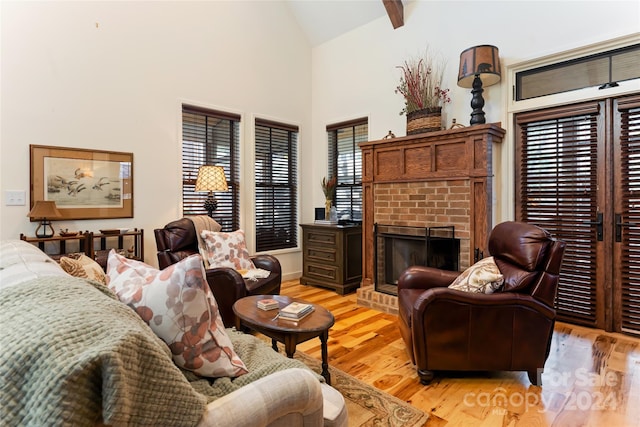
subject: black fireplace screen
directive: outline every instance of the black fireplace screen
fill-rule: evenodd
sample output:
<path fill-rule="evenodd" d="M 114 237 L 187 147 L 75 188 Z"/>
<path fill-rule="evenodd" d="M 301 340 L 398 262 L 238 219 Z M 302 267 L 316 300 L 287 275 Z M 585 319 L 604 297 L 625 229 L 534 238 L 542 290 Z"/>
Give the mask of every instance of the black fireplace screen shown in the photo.
<path fill-rule="evenodd" d="M 375 224 L 375 267 L 376 271 L 375 290 L 388 294 L 397 295 L 397 281 L 401 273 L 410 266 L 417 265 L 434 267 L 447 270 L 457 271 L 459 262 L 460 240 L 455 237 L 455 226 L 429 227 L 418 227 L 394 226 Z"/>

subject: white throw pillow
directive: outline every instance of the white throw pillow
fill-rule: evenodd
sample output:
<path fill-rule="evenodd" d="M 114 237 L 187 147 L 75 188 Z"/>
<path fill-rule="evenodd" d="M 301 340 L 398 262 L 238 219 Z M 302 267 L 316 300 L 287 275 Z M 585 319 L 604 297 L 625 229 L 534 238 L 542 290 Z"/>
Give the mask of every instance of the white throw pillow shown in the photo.
<path fill-rule="evenodd" d="M 238 230 L 234 232 L 216 232 L 205 230 L 200 234 L 206 245 L 207 258 L 211 268 L 224 267 L 232 268 L 238 270 L 247 270 L 256 269 L 246 248 L 245 237 L 243 230 Z"/>
<path fill-rule="evenodd" d="M 501 288 L 504 282 L 504 278 L 494 261 L 493 257 L 488 257 L 479 261 L 467 269 L 461 274 L 455 280 L 449 287 L 450 288 L 466 292 L 490 294 Z"/>
<path fill-rule="evenodd" d="M 130 306 L 170 348 L 175 363 L 181 367 L 207 377 L 236 377 L 247 372 L 247 368 L 235 352 L 231 341 L 227 334 L 218 309 L 217 303 L 207 283 L 201 256 L 198 254 L 190 256 L 162 270 L 156 269 L 142 262 L 123 257 L 112 250 L 109 254 L 107 268 L 108 287 L 115 292 L 120 301 Z"/>
<path fill-rule="evenodd" d="M 57 262 L 43 252 L 37 247 L 23 240 L 7 240 L 0 242 L 0 289 L 2 289 L 17 285 L 36 278 L 50 276 L 68 277 L 68 275 L 60 266 Z"/>

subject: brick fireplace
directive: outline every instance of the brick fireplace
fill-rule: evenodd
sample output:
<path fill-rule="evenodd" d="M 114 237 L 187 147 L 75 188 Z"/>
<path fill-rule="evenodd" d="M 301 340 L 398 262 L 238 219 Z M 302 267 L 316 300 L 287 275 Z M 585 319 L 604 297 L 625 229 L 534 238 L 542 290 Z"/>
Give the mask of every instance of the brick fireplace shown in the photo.
<path fill-rule="evenodd" d="M 433 227 L 454 226 L 455 238 L 460 240 L 459 270 L 465 269 L 486 252 L 487 236 L 492 227 L 492 144 L 501 142 L 505 131 L 495 123 L 361 143 L 363 165 L 363 279 L 357 294 L 358 304 L 397 315 L 397 300 L 395 296 L 375 291 L 375 281 L 374 224 L 380 223 L 392 226 Z"/>

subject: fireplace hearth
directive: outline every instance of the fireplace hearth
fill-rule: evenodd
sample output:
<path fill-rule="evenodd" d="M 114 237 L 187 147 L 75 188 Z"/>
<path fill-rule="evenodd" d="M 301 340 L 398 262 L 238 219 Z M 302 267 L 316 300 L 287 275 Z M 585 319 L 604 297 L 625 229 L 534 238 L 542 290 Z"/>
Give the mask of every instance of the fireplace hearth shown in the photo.
<path fill-rule="evenodd" d="M 374 224 L 374 229 L 376 281 L 375 279 L 375 291 L 397 296 L 397 280 L 404 270 L 415 265 L 433 267 L 448 270 L 457 271 L 459 266 L 460 240 L 455 237 L 455 226 L 418 227 Z"/>

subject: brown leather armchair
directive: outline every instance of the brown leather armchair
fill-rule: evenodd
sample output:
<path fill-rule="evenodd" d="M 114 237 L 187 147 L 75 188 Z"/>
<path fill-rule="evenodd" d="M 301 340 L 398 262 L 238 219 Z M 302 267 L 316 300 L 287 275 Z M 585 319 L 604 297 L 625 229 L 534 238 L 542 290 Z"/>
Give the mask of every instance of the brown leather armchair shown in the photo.
<path fill-rule="evenodd" d="M 229 268 L 211 268 L 206 270 L 207 281 L 217 301 L 222 319 L 226 327 L 235 326 L 235 315 L 232 308 L 233 304 L 239 299 L 246 296 L 263 294 L 270 295 L 279 294 L 281 286 L 281 267 L 278 259 L 270 255 L 258 255 L 251 258 L 255 266 L 272 272 L 267 278 L 255 280 L 245 280 L 236 270 Z M 157 248 L 157 255 L 160 269 L 163 269 L 191 255 L 199 253 L 198 242 L 195 227 L 192 221 L 186 217 L 169 223 L 163 228 L 154 230 Z"/>
<path fill-rule="evenodd" d="M 398 281 L 399 329 L 422 383 L 427 384 L 434 378 L 434 371 L 526 371 L 532 384 L 537 385 L 548 355 L 556 316 L 554 306 L 565 243 L 551 237 L 547 231 L 529 224 L 514 222 L 502 222 L 490 232 L 488 248 L 505 280 L 503 288 L 492 294 L 469 293 L 447 288 L 460 273 L 413 265 L 402 273 Z"/>

